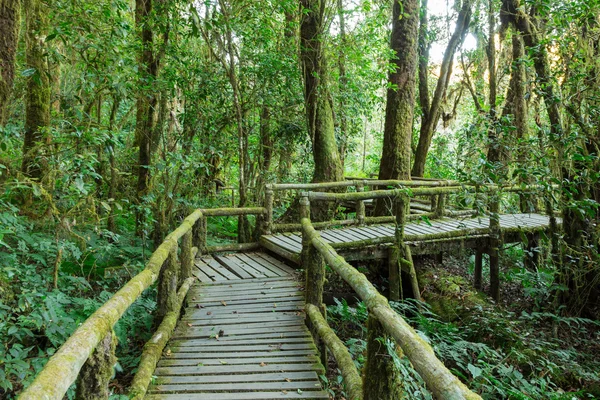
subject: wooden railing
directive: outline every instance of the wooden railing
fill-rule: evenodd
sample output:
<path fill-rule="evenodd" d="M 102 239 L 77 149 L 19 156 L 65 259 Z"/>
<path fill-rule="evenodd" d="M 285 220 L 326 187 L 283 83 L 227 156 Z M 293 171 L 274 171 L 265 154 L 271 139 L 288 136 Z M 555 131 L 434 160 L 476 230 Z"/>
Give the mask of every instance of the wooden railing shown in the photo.
<path fill-rule="evenodd" d="M 381 295 L 365 276 L 350 265 L 328 244 L 323 240 L 311 224 L 310 217 L 310 200 L 306 195 L 301 200 L 302 245 L 303 250 L 302 255 L 303 265 L 306 271 L 306 308 L 309 327 L 316 341 L 322 343 L 321 356 L 326 358 L 327 349 L 331 350 L 344 379 L 349 400 L 372 399 L 390 399 L 390 392 L 384 390 L 390 380 L 389 369 L 379 367 L 384 364 L 375 362 L 372 358 L 380 356 L 382 344 L 379 339 L 384 334 L 390 335 L 400 347 L 436 398 L 452 400 L 459 399 L 481 399 L 478 395 L 470 391 L 458 378 L 453 375 L 435 355 L 432 348 L 390 307 L 386 298 Z M 366 365 L 362 381 L 347 349 L 327 323 L 325 317 L 325 308 L 322 297 L 325 280 L 325 263 L 345 281 L 365 304 L 369 312 Z M 397 239 L 405 221 L 401 214 L 398 220 Z M 406 196 L 400 196 L 400 209 L 406 210 Z"/>
<path fill-rule="evenodd" d="M 77 381 L 77 398 L 108 398 L 108 383 L 112 376 L 115 362 L 116 337 L 112 329 L 125 312 L 140 296 L 147 289 L 158 280 L 157 308 L 155 314 L 155 320 L 160 323 L 151 340 L 145 345 L 138 370 L 130 389 L 130 398 L 139 399 L 144 397 L 159 358 L 174 329 L 188 290 L 195 279 L 192 275 L 193 260 L 197 253 L 255 248 L 258 243 L 232 244 L 207 247 L 207 217 L 215 216 L 266 215 L 266 209 L 261 207 L 245 208 L 197 209 L 185 219 L 177 229 L 170 233 L 150 257 L 143 271 L 135 276 L 94 313 L 76 330 L 50 359 L 34 380 L 18 398 L 22 400 L 62 399 L 71 385 Z"/>

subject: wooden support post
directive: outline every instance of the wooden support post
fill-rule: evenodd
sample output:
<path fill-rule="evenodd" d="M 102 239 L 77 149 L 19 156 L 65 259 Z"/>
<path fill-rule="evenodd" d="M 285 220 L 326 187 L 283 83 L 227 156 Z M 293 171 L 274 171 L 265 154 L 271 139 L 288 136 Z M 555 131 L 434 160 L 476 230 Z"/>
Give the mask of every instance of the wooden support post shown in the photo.
<path fill-rule="evenodd" d="M 181 273 L 179 277 L 178 287 L 180 287 L 186 279 L 191 277 L 194 263 L 194 259 L 192 253 L 192 233 L 193 232 L 189 231 L 184 234 L 182 238 L 180 259 L 181 269 Z"/>
<path fill-rule="evenodd" d="M 500 288 L 499 265 L 499 258 L 501 243 L 500 234 L 501 236 L 500 226 L 499 205 L 500 205 L 497 191 L 489 194 L 491 200 L 489 204 L 490 218 L 490 222 L 489 229 L 490 233 L 489 245 L 490 243 L 489 253 L 490 275 L 490 296 L 497 302 L 500 298 Z"/>
<path fill-rule="evenodd" d="M 367 325 L 367 354 L 365 364 L 363 370 L 363 400 L 389 400 L 402 398 L 402 388 L 397 376 L 394 372 L 394 365 L 391 361 L 386 347 L 381 338 L 385 337 L 385 332 L 381 324 L 373 314 L 369 314 Z"/>
<path fill-rule="evenodd" d="M 436 212 L 434 211 L 437 210 L 438 197 L 440 196 L 433 195 L 431 197 L 430 195 L 431 207 L 431 211 Z"/>
<path fill-rule="evenodd" d="M 480 290 L 482 289 L 482 276 L 483 258 L 484 250 L 481 246 L 476 249 L 475 257 L 474 280 L 474 285 L 475 289 Z"/>
<path fill-rule="evenodd" d="M 366 212 L 365 208 L 365 204 L 364 200 L 357 200 L 356 209 L 356 217 L 358 225 L 361 226 L 365 225 L 365 216 Z M 359 183 L 356 187 L 356 191 L 359 192 L 364 192 L 364 183 Z"/>
<path fill-rule="evenodd" d="M 325 262 L 321 253 L 315 247 L 306 233 L 303 229 L 302 242 L 302 264 L 305 271 L 305 300 L 307 304 L 313 304 L 320 310 L 322 315 L 326 320 L 326 308 L 323 302 L 323 294 L 325 279 Z M 325 344 L 320 338 L 316 330 L 312 325 L 307 316 L 306 323 L 313 336 L 315 343 L 318 343 L 321 362 L 326 369 L 328 361 L 327 349 Z M 306 218 L 310 219 L 310 202 L 306 194 L 302 192 L 300 200 L 300 219 Z"/>
<path fill-rule="evenodd" d="M 108 400 L 110 392 L 108 386 L 113 374 L 113 368 L 117 362 L 117 358 L 115 354 L 117 342 L 116 336 L 111 329 L 107 334 L 99 343 L 93 353 L 87 360 L 81 369 L 77 381 L 76 400 Z"/>
<path fill-rule="evenodd" d="M 179 265 L 177 255 L 178 246 L 174 245 L 172 248 L 167 259 L 164 263 L 159 274 L 158 283 L 157 306 L 155 316 L 155 325 L 158 326 L 166 314 L 170 311 L 174 311 L 177 306 L 177 293 L 179 269 Z"/>
<path fill-rule="evenodd" d="M 439 194 L 435 210 L 435 218 L 442 218 L 444 217 L 445 207 L 445 195 L 443 194 Z"/>
<path fill-rule="evenodd" d="M 421 299 L 417 276 L 409 246 L 404 241 L 404 227 L 406 224 L 406 217 L 409 211 L 409 206 L 410 204 L 408 196 L 403 194 L 397 197 L 395 203 L 396 224 L 395 231 L 395 239 L 398 250 L 398 261 L 401 270 L 405 268 L 409 271 L 414 298 L 420 301 Z"/>
<path fill-rule="evenodd" d="M 399 260 L 399 251 L 397 246 L 391 246 L 388 251 L 389 289 L 389 300 L 394 301 L 399 301 L 403 298 L 402 293 L 401 272 Z"/>
<path fill-rule="evenodd" d="M 539 242 L 540 234 L 535 232 L 533 233 L 529 233 L 526 235 L 527 241 L 525 252 L 525 258 L 524 263 L 525 267 L 529 270 L 536 271 L 541 259 L 540 255 Z"/>
<path fill-rule="evenodd" d="M 264 229 L 264 234 L 269 236 L 272 232 L 273 224 L 273 219 L 274 197 L 274 192 L 271 185 L 266 185 L 265 194 L 265 205 L 266 211 Z"/>

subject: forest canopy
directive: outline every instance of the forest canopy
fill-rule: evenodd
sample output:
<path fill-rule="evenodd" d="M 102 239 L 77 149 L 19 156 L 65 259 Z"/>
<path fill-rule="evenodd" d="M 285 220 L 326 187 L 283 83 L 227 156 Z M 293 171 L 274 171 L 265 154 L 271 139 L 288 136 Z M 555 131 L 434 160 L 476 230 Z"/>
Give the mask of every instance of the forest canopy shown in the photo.
<path fill-rule="evenodd" d="M 477 204 L 477 198 L 456 198 L 457 207 L 495 215 L 499 212 L 547 214 L 562 227 L 543 237 L 535 251 L 535 266 L 525 264 L 526 246 L 495 246 L 487 262 L 498 264 L 507 287 L 489 289 L 497 302 L 473 305 L 461 321 L 448 321 L 410 302 L 393 306 L 435 343 L 437 355 L 473 390 L 489 398 L 593 398 L 600 395 L 599 359 L 600 277 L 600 0 L 200 0 L 191 2 L 176 0 L 0 0 L 0 338 L 0 397 L 15 398 L 78 326 L 143 267 L 152 251 L 196 208 L 262 206 L 269 183 L 339 182 L 345 179 L 454 180 L 466 185 L 543 186 L 545 196 L 516 196 Z M 138 299 L 115 328 L 119 344 L 113 391 L 124 394 L 151 328 L 157 293 L 153 288 Z M 209 222 L 214 243 L 258 241 L 260 218 L 243 216 Z M 365 325 L 360 303 L 351 307 L 340 302 L 329 309 L 333 319 L 348 320 L 336 328 Z M 276 213 L 285 222 L 300 222 L 293 211 L 298 199 L 290 197 L 278 203 Z M 396 360 L 406 374 L 407 392 L 423 386 L 408 363 Z M 461 274 L 471 276 L 474 255 L 469 253 L 452 261 Z M 459 347 L 468 341 L 481 345 L 479 354 L 466 360 Z M 314 211 L 315 219 L 324 219 L 342 211 L 330 208 Z M 372 215 L 383 216 L 390 209 L 383 201 L 375 203 Z M 350 328 L 342 337 L 356 341 Z"/>

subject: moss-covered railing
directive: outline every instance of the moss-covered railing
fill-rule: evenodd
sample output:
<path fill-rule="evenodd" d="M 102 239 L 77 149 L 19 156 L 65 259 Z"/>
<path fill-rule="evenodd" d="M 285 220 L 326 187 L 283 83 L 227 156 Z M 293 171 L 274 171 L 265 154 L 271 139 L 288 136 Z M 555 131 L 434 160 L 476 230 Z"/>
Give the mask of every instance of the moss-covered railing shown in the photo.
<path fill-rule="evenodd" d="M 470 391 L 457 377 L 453 375 L 435 355 L 431 346 L 422 339 L 407 322 L 390 307 L 386 298 L 381 295 L 365 276 L 350 265 L 322 238 L 312 225 L 310 219 L 310 202 L 306 196 L 301 199 L 302 249 L 303 265 L 306 271 L 306 284 L 307 322 L 316 342 L 320 342 L 321 354 L 322 358 L 326 358 L 327 348 L 331 351 L 343 376 L 348 400 L 393 400 L 402 386 L 390 362 L 380 338 L 386 335 L 394 339 L 400 348 L 399 352 L 405 354 L 436 398 L 449 400 L 468 399 L 481 399 L 478 395 Z M 326 322 L 326 309 L 323 303 L 323 288 L 325 281 L 325 263 L 350 285 L 369 310 L 367 345 L 367 356 L 362 380 L 347 349 Z M 408 202 L 407 195 L 399 196 L 398 206 L 402 211 L 398 212 L 397 231 L 398 250 L 397 254 L 399 263 L 409 262 L 410 253 L 406 254 L 406 246 L 402 245 L 402 234 Z"/>
<path fill-rule="evenodd" d="M 116 363 L 116 337 L 113 331 L 115 325 L 130 306 L 139 298 L 142 293 L 158 280 L 157 308 L 155 314 L 157 329 L 150 341 L 145 346 L 137 373 L 131 386 L 130 398 L 140 399 L 144 396 L 159 358 L 180 316 L 180 311 L 188 290 L 195 279 L 192 274 L 196 253 L 206 254 L 212 252 L 258 248 L 258 243 L 231 244 L 216 246 L 207 246 L 207 217 L 219 216 L 257 215 L 264 217 L 267 209 L 260 207 L 246 208 L 197 209 L 184 220 L 179 227 L 169 234 L 158 248 L 152 254 L 143 270 L 129 281 L 76 330 L 50 359 L 34 380 L 20 396 L 19 400 L 62 400 L 72 383 L 77 383 L 76 397 L 80 399 L 108 399 L 109 393 L 108 385 L 113 373 L 113 368 Z"/>
<path fill-rule="evenodd" d="M 339 201 L 355 202 L 356 216 L 352 219 L 327 221 L 314 223 L 315 228 L 321 229 L 336 226 L 373 224 L 393 221 L 393 217 L 367 217 L 365 201 L 369 198 L 355 200 L 351 195 L 379 188 L 413 188 L 460 187 L 458 182 L 447 180 L 387 180 L 365 179 L 349 179 L 338 182 L 306 183 L 302 184 L 298 183 L 272 184 L 267 185 L 265 190 L 266 226 L 265 232 L 284 232 L 301 231 L 301 223 L 290 223 L 282 224 L 273 222 L 273 214 L 275 193 L 279 192 L 292 191 L 299 193 L 303 191 L 316 191 L 333 190 L 332 194 L 343 194 L 350 196 L 346 198 L 339 198 Z M 416 219 L 425 217 L 432 218 L 443 214 L 445 205 L 442 198 L 443 195 L 431 195 L 431 204 L 419 206 L 415 204 L 413 206 L 420 215 L 410 215 L 408 219 Z M 343 193 L 338 193 L 339 189 L 353 190 L 353 192 Z"/>

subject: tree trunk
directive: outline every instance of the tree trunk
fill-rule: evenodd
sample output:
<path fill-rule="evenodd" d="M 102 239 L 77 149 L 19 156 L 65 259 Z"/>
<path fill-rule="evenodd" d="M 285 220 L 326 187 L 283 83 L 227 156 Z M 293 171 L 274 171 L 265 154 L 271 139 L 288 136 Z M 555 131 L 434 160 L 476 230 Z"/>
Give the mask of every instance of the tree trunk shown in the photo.
<path fill-rule="evenodd" d="M 300 30 L 300 55 L 304 81 L 304 94 L 309 133 L 312 144 L 314 163 L 314 169 L 313 182 L 343 181 L 343 169 L 335 137 L 333 115 L 327 85 L 327 66 L 323 42 L 325 34 L 324 27 L 324 15 L 326 0 L 300 0 L 300 5 L 303 9 Z"/>
<path fill-rule="evenodd" d="M 0 0 L 0 127 L 4 125 L 8 116 L 7 114 L 9 101 L 11 97 L 14 79 L 16 51 L 19 37 L 21 5 L 19 0 Z"/>
<path fill-rule="evenodd" d="M 349 135 L 348 128 L 346 104 L 345 98 L 346 98 L 347 83 L 346 68 L 345 51 L 347 44 L 345 21 L 343 2 L 342 0 L 337 0 L 337 8 L 340 30 L 340 40 L 338 58 L 339 80 L 339 111 L 338 111 L 340 126 L 340 143 L 339 150 L 342 168 L 343 168 Z"/>
<path fill-rule="evenodd" d="M 22 171 L 25 175 L 35 179 L 41 178 L 45 163 L 42 159 L 42 142 L 48 135 L 47 130 L 50 124 L 50 110 L 51 92 L 45 46 L 47 15 L 48 11 L 43 3 L 39 0 L 25 0 L 26 18 L 26 58 L 27 70 L 31 70 L 32 74 L 27 81 L 25 130 L 23 152 Z"/>
<path fill-rule="evenodd" d="M 429 104 L 428 94 L 423 93 L 428 90 L 427 84 L 428 52 L 425 36 L 426 32 L 422 26 L 419 35 L 419 44 L 422 56 L 419 63 L 419 87 L 422 115 L 419 139 L 416 151 L 412 172 L 412 176 L 422 177 L 424 173 L 426 158 L 430 147 L 434 132 L 437 126 L 441 113 L 441 105 L 444 98 L 448 86 L 453 64 L 454 54 L 459 45 L 463 42 L 469 27 L 471 15 L 471 1 L 464 1 L 457 20 L 456 28 L 447 46 L 443 59 L 437 84 L 431 104 Z M 426 15 L 422 16 L 421 21 L 426 20 Z"/>
<path fill-rule="evenodd" d="M 150 179 L 151 153 L 156 104 L 157 100 L 152 87 L 158 73 L 158 64 L 153 52 L 153 33 L 150 21 L 153 4 L 153 0 L 136 0 L 135 18 L 140 37 L 141 45 L 138 66 L 140 75 L 139 80 L 140 90 L 137 99 L 136 130 L 136 143 L 139 147 L 137 171 L 138 179 L 137 184 L 136 201 L 138 206 L 143 205 L 143 197 L 148 194 Z M 136 233 L 139 237 L 142 233 L 144 220 L 142 211 L 138 209 L 136 213 Z"/>
<path fill-rule="evenodd" d="M 410 179 L 410 167 L 411 147 L 415 94 L 417 58 L 417 48 L 419 13 L 419 0 L 395 0 L 393 6 L 391 48 L 395 54 L 393 61 L 395 67 L 388 77 L 389 86 L 387 94 L 383 149 L 379 172 L 379 179 L 400 179 L 405 180 Z M 385 215 L 392 206 L 382 201 L 378 201 L 375 210 L 375 215 Z"/>

